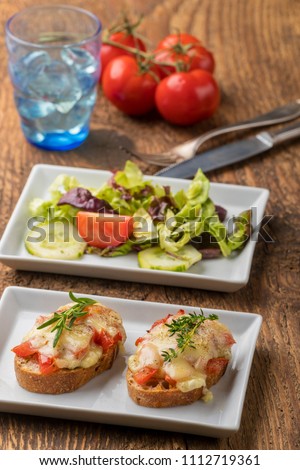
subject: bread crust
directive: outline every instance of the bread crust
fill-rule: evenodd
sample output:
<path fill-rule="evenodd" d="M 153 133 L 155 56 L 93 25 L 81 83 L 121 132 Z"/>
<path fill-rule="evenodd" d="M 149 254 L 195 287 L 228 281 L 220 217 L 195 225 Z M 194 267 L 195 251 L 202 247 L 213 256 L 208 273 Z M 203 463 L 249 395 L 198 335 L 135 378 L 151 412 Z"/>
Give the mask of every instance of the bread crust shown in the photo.
<path fill-rule="evenodd" d="M 15 356 L 14 364 L 17 381 L 21 387 L 31 392 L 46 394 L 61 394 L 71 392 L 82 386 L 96 376 L 111 368 L 114 361 L 118 353 L 119 347 L 117 343 L 104 354 L 103 354 L 96 364 L 87 368 L 78 367 L 74 369 L 60 369 L 48 375 L 42 375 L 39 371 L 33 359 L 27 359 Z"/>
<path fill-rule="evenodd" d="M 126 378 L 128 391 L 129 395 L 135 403 L 141 406 L 156 408 L 171 407 L 175 406 L 188 405 L 201 399 L 204 394 L 204 388 L 202 387 L 184 393 L 174 386 L 170 386 L 165 380 L 159 379 L 149 383 L 146 385 L 140 385 L 134 380 L 133 375 L 128 367 Z M 217 383 L 224 374 L 228 365 L 225 363 L 223 369 L 217 374 L 210 374 L 206 379 L 206 388 L 209 388 Z"/>

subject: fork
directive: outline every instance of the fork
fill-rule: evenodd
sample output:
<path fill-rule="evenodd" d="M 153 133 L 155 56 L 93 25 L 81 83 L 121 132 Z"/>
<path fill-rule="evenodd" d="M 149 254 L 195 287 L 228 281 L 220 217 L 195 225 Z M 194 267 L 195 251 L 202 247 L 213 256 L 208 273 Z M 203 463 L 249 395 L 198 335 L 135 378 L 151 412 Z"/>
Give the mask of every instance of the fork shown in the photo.
<path fill-rule="evenodd" d="M 198 137 L 194 138 L 174 147 L 168 151 L 157 154 L 151 154 L 143 153 L 123 147 L 126 152 L 140 159 L 158 166 L 165 167 L 192 158 L 203 143 L 212 138 L 223 134 L 240 130 L 245 130 L 253 128 L 273 125 L 286 122 L 294 119 L 300 116 L 300 99 L 297 99 L 296 101 L 275 109 L 267 113 L 254 118 L 236 123 L 223 126 L 204 133 Z"/>

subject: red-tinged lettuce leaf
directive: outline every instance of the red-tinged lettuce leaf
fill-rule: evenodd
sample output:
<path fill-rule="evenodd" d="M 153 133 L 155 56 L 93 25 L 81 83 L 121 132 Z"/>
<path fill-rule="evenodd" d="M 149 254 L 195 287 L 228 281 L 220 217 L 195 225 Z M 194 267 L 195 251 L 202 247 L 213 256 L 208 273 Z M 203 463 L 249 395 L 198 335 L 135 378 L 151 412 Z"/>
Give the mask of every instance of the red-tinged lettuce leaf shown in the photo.
<path fill-rule="evenodd" d="M 202 259 L 212 259 L 219 258 L 222 254 L 218 244 L 216 240 L 207 232 L 203 232 L 199 237 L 196 237 L 191 240 L 190 244 L 199 251 L 202 255 Z"/>
<path fill-rule="evenodd" d="M 219 248 L 209 247 L 207 248 L 201 248 L 197 250 L 202 254 L 202 259 L 215 259 L 221 257 L 221 251 Z"/>
<path fill-rule="evenodd" d="M 153 220 L 153 221 L 157 222 L 164 221 L 164 219 L 165 213 L 168 208 L 172 209 L 176 209 L 176 204 L 168 186 L 164 186 L 165 194 L 167 195 L 160 197 L 154 197 L 148 209 L 148 212 Z"/>
<path fill-rule="evenodd" d="M 121 193 L 121 198 L 128 201 L 132 200 L 133 198 L 142 200 L 143 198 L 147 198 L 154 194 L 154 190 L 153 187 L 145 183 L 145 186 L 141 188 L 139 187 L 130 189 L 126 189 L 125 187 L 118 184 L 116 182 L 112 176 L 110 183 L 109 183 L 111 187 L 115 189 Z"/>
<path fill-rule="evenodd" d="M 165 212 L 170 205 L 169 203 L 169 199 L 168 197 L 164 197 L 160 198 L 155 197 L 151 203 L 149 207 L 148 212 L 151 217 L 154 221 L 164 221 L 164 218 Z"/>
<path fill-rule="evenodd" d="M 64 194 L 60 199 L 57 204 L 58 206 L 68 204 L 79 209 L 92 212 L 114 213 L 113 209 L 107 201 L 94 197 L 88 189 L 78 187 L 72 189 Z"/>
<path fill-rule="evenodd" d="M 215 210 L 218 216 L 220 221 L 223 222 L 225 219 L 227 214 L 227 210 L 221 206 L 217 205 L 215 205 Z"/>

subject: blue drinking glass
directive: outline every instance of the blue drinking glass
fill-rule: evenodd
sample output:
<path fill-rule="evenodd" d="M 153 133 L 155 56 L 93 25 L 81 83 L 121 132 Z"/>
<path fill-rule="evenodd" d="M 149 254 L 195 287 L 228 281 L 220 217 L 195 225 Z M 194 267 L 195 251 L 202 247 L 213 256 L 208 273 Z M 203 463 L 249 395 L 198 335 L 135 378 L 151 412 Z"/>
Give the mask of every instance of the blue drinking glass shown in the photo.
<path fill-rule="evenodd" d="M 96 101 L 100 67 L 101 23 L 95 15 L 82 9 L 63 5 L 57 6 L 32 6 L 11 17 L 6 24 L 6 42 L 9 54 L 9 71 L 13 85 L 15 102 L 20 118 L 23 132 L 29 142 L 44 149 L 53 150 L 67 150 L 78 147 L 86 138 L 89 132 L 91 114 Z"/>

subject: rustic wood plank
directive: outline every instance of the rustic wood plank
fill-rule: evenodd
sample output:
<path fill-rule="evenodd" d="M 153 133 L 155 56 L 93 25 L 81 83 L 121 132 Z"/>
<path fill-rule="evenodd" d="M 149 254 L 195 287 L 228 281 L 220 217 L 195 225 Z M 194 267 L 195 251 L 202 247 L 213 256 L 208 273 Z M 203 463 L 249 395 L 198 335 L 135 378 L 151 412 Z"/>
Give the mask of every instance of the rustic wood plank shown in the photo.
<path fill-rule="evenodd" d="M 17 415 L 0 413 L 0 449 L 236 449 L 299 449 L 299 309 L 299 232 L 300 228 L 299 207 L 299 144 L 286 145 L 252 161 L 213 173 L 210 178 L 215 181 L 268 187 L 271 192 L 266 213 L 275 215 L 268 229 L 275 240 L 273 244 L 258 243 L 249 284 L 239 292 L 231 294 L 76 277 L 14 271 L 1 265 L 0 282 L 1 293 L 8 285 L 30 286 L 38 288 L 72 290 L 117 297 L 255 312 L 262 314 L 264 320 L 253 363 L 239 432 L 227 439 L 211 439 L 197 436 Z M 188 128 L 179 128 L 163 122 L 155 112 L 143 119 L 128 118 L 112 107 L 100 93 L 93 119 L 91 135 L 81 148 L 65 153 L 40 151 L 26 143 L 20 130 L 8 76 L 4 38 L 0 37 L 0 74 L 1 78 L 0 99 L 0 125 L 1 147 L 0 172 L 1 234 L 8 221 L 32 166 L 37 163 L 65 164 L 90 168 L 111 169 L 121 167 L 128 156 L 118 150 L 121 145 L 151 152 L 160 151 L 213 127 L 247 118 L 299 97 L 299 69 L 300 4 L 295 0 L 251 0 L 226 0 L 150 0 L 146 2 L 107 0 L 101 2 L 74 0 L 70 3 L 92 10 L 101 18 L 105 26 L 109 25 L 125 6 L 134 16 L 144 12 L 145 18 L 142 31 L 154 44 L 166 34 L 179 28 L 201 37 L 204 43 L 214 52 L 217 64 L 216 75 L 222 90 L 222 104 L 212 119 Z M 10 15 L 35 2 L 31 0 L 20 0 L 13 2 L 2 0 L 0 15 L 2 26 Z M 228 141 L 232 137 L 224 137 L 207 144 L 206 148 Z M 155 172 L 154 166 L 140 165 L 146 170 Z"/>

